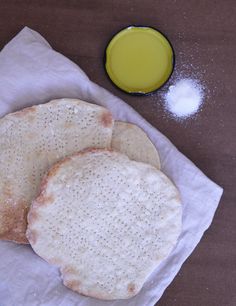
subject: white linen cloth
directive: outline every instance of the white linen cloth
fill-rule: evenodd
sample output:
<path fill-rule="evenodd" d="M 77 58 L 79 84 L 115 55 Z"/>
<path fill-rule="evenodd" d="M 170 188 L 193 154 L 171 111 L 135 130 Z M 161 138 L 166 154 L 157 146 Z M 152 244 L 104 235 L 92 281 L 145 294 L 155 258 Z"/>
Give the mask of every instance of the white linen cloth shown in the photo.
<path fill-rule="evenodd" d="M 85 73 L 74 63 L 51 48 L 47 41 L 37 32 L 26 27 L 7 44 L 0 53 L 0 117 L 10 112 L 35 104 L 43 103 L 55 98 L 61 98 L 65 97 L 78 98 L 105 106 L 111 111 L 115 119 L 131 122 L 141 127 L 148 135 L 157 148 L 160 154 L 162 169 L 174 182 L 180 190 L 183 206 L 183 223 L 182 232 L 175 248 L 168 257 L 148 278 L 140 293 L 136 296 L 128 300 L 102 301 L 82 296 L 68 289 L 62 285 L 58 269 L 50 265 L 35 254 L 29 246 L 20 245 L 10 242 L 0 241 L 0 306 L 7 306 L 55 306 L 150 306 L 155 304 L 178 272 L 182 264 L 194 249 L 200 240 L 204 232 L 210 225 L 222 194 L 222 189 L 204 175 L 196 166 L 177 150 L 175 146 L 163 135 L 146 121 L 135 111 L 123 101 L 89 80 Z"/>

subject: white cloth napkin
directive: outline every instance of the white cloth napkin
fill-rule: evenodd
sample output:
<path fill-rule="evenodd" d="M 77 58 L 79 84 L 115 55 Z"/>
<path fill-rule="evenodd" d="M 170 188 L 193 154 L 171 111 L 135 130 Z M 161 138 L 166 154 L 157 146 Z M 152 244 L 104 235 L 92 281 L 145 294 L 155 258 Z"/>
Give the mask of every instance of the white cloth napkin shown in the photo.
<path fill-rule="evenodd" d="M 29 246 L 19 245 L 9 242 L 0 241 L 0 306 L 32 306 L 36 305 L 51 306 L 57 305 L 64 306 L 150 306 L 155 304 L 178 272 L 182 264 L 194 249 L 200 240 L 204 232 L 210 225 L 222 194 L 222 189 L 204 175 L 195 165 L 179 152 L 169 140 L 147 122 L 127 104 L 104 89 L 90 81 L 86 75 L 78 66 L 62 55 L 52 49 L 45 39 L 38 33 L 26 27 L 4 47 L 0 54 L 0 116 L 30 105 L 47 102 L 51 99 L 67 97 L 79 98 L 105 106 L 111 111 L 115 119 L 131 122 L 140 126 L 148 135 L 159 151 L 161 159 L 162 169 L 174 182 L 180 190 L 183 206 L 183 226 L 181 235 L 175 248 L 164 262 L 158 266 L 154 272 L 150 275 L 140 293 L 136 296 L 128 300 L 102 301 L 82 296 L 73 292 L 62 285 L 58 269 L 50 265 L 35 254 Z"/>

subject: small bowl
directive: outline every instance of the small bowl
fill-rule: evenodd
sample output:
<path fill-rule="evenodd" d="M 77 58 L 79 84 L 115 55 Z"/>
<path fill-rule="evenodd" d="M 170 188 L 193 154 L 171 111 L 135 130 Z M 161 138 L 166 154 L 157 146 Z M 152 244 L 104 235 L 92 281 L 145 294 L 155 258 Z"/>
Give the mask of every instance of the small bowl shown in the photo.
<path fill-rule="evenodd" d="M 121 30 L 116 34 L 112 38 L 108 44 L 105 51 L 105 69 L 109 78 L 118 88 L 127 93 L 133 95 L 146 95 L 154 92 L 162 87 L 170 78 L 173 72 L 175 64 L 175 59 L 174 50 L 170 42 L 164 34 L 154 28 L 145 26 L 130 26 Z"/>

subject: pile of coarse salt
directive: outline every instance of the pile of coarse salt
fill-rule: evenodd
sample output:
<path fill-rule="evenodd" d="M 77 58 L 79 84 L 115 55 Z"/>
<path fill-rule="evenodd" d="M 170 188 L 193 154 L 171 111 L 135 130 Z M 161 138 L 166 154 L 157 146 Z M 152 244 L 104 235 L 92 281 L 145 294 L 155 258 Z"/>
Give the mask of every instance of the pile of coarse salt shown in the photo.
<path fill-rule="evenodd" d="M 170 86 L 167 92 L 164 97 L 166 109 L 175 117 L 181 119 L 186 118 L 198 112 L 200 108 L 203 101 L 203 87 L 196 80 L 190 79 L 180 79 L 175 84 Z"/>

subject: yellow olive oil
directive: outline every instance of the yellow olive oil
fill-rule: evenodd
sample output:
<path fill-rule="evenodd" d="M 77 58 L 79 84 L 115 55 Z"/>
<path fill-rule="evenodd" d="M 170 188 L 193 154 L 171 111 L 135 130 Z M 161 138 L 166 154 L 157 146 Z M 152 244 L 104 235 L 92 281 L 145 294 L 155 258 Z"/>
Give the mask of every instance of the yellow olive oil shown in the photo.
<path fill-rule="evenodd" d="M 106 51 L 106 70 L 113 83 L 123 90 L 129 93 L 134 93 L 147 94 L 161 87 L 167 80 L 171 74 L 173 69 L 173 50 L 168 40 L 158 31 L 152 28 L 146 27 L 137 27 L 131 26 L 121 31 L 116 35 L 112 39 L 108 45 Z"/>

